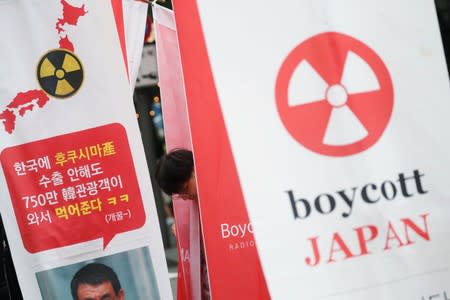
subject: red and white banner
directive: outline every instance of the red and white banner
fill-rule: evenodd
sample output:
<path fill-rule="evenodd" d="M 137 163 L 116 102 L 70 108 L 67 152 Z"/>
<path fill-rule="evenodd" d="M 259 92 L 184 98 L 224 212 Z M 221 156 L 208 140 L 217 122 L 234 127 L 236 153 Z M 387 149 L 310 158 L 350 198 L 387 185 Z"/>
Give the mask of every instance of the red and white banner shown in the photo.
<path fill-rule="evenodd" d="M 122 0 L 123 12 L 123 18 L 128 62 L 130 85 L 131 90 L 133 93 L 141 61 L 143 49 L 145 30 L 146 30 L 145 26 L 147 19 L 148 4 L 142 1 L 130 0 Z"/>
<path fill-rule="evenodd" d="M 202 226 L 209 274 L 211 295 L 213 299 L 268 299 L 269 295 L 256 249 L 253 234 L 253 228 L 249 221 L 226 134 L 216 98 L 213 92 L 213 83 L 207 60 L 207 54 L 203 46 L 199 21 L 196 17 L 195 3 L 191 1 L 180 3 L 174 1 L 178 35 L 180 46 L 185 86 L 192 137 Z"/>
<path fill-rule="evenodd" d="M 186 106 L 186 98 L 184 88 L 183 77 L 176 30 L 173 12 L 165 8 L 155 4 L 152 8 L 155 27 L 158 64 L 159 84 L 160 88 L 166 146 L 168 151 L 178 148 L 192 149 L 190 132 Z M 173 199 L 179 258 L 179 265 L 182 269 L 182 277 L 178 278 L 178 287 L 185 289 L 185 298 L 182 298 L 181 293 L 177 294 L 178 299 L 201 299 L 200 260 L 200 235 L 198 203 L 191 200 L 185 200 L 174 194 Z"/>
<path fill-rule="evenodd" d="M 254 229 L 258 249 L 271 297 L 275 299 L 446 299 L 450 294 L 450 245 L 448 238 L 450 223 L 447 212 L 450 208 L 450 194 L 447 188 L 447 168 L 450 164 L 448 122 L 450 90 L 434 3 L 429 1 L 378 1 L 370 3 L 353 0 L 343 2 L 317 1 L 292 1 L 262 5 L 259 1 L 231 2 L 214 2 L 203 0 L 173 0 L 175 10 L 196 165 L 201 210 L 204 223 L 207 253 L 221 248 L 217 237 L 227 238 L 235 233 L 244 235 L 249 228 L 237 221 L 236 211 L 242 218 L 244 198 Z M 261 299 L 257 296 L 245 297 L 244 293 L 256 284 L 250 284 L 237 293 L 236 299 Z M 221 274 L 223 285 L 235 285 L 240 278 Z M 247 272 L 248 264 L 234 265 L 236 271 Z M 212 295 L 218 299 L 225 299 L 226 292 Z M 209 266 L 218 262 L 208 256 Z M 211 278 L 212 286 L 220 285 Z M 226 215 L 231 222 L 223 222 Z"/>
<path fill-rule="evenodd" d="M 25 299 L 70 299 L 72 293 L 83 299 L 81 285 L 74 285 L 74 290 L 70 290 L 71 282 L 82 269 L 103 265 L 113 270 L 122 288 L 113 292 L 131 299 L 170 299 L 171 292 L 153 196 L 140 135 L 131 101 L 130 87 L 123 58 L 127 59 L 124 44 L 124 26 L 117 16 L 123 16 L 121 12 L 113 11 L 115 1 L 57 1 L 44 5 L 39 1 L 2 1 L 0 11 L 3 44 L 0 53 L 3 68 L 0 72 L 0 161 L 1 211 L 20 285 Z"/>

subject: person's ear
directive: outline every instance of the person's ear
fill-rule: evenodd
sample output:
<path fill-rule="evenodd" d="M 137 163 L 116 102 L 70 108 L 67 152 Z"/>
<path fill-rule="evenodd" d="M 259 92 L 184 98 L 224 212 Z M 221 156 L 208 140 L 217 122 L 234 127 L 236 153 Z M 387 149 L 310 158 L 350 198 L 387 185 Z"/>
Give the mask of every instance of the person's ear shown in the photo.
<path fill-rule="evenodd" d="M 124 292 L 123 288 L 121 288 L 118 294 L 119 298 L 118 296 L 119 300 L 124 300 L 125 298 Z"/>

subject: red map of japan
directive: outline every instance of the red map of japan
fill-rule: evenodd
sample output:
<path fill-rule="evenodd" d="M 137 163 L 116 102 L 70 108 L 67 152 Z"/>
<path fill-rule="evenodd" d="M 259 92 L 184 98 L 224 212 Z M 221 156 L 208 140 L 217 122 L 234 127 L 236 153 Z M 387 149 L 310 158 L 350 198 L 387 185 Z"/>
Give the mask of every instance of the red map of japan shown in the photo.
<path fill-rule="evenodd" d="M 24 117 L 28 111 L 29 112 L 36 108 L 43 108 L 48 102 L 50 98 L 42 89 L 34 88 L 29 90 L 17 93 L 13 99 L 9 103 L 2 111 L 0 107 L 0 120 L 3 124 L 3 130 L 12 135 L 16 125 L 16 120 L 20 117 Z M 73 26 L 77 26 L 79 18 L 85 15 L 87 12 L 84 4 L 80 7 L 75 7 L 71 5 L 65 0 L 61 0 L 62 10 L 62 17 L 57 20 L 55 27 L 59 36 L 59 48 L 65 49 L 75 53 L 75 50 L 73 44 L 64 29 L 66 25 Z M 34 76 L 33 72 L 30 76 Z"/>

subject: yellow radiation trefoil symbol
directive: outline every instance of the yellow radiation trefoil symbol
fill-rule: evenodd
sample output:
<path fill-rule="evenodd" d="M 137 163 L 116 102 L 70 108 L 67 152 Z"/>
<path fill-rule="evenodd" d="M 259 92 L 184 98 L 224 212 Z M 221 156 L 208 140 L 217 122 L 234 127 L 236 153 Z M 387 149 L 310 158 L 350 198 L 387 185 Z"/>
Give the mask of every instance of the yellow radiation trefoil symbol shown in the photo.
<path fill-rule="evenodd" d="M 84 74 L 82 65 L 79 59 L 70 51 L 63 49 L 55 49 L 46 53 L 39 62 L 37 68 L 37 76 L 39 84 L 46 93 L 57 98 L 66 98 L 71 96 L 77 92 L 82 85 Z"/>

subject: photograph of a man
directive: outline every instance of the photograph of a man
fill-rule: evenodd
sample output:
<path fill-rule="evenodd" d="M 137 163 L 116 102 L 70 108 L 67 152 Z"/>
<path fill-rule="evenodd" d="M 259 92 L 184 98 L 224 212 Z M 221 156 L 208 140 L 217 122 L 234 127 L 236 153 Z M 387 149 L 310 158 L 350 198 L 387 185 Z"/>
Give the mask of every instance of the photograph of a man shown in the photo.
<path fill-rule="evenodd" d="M 74 300 L 125 300 L 124 290 L 123 290 L 116 274 L 112 268 L 100 263 L 91 263 L 86 265 L 76 272 L 71 282 L 71 292 Z"/>

